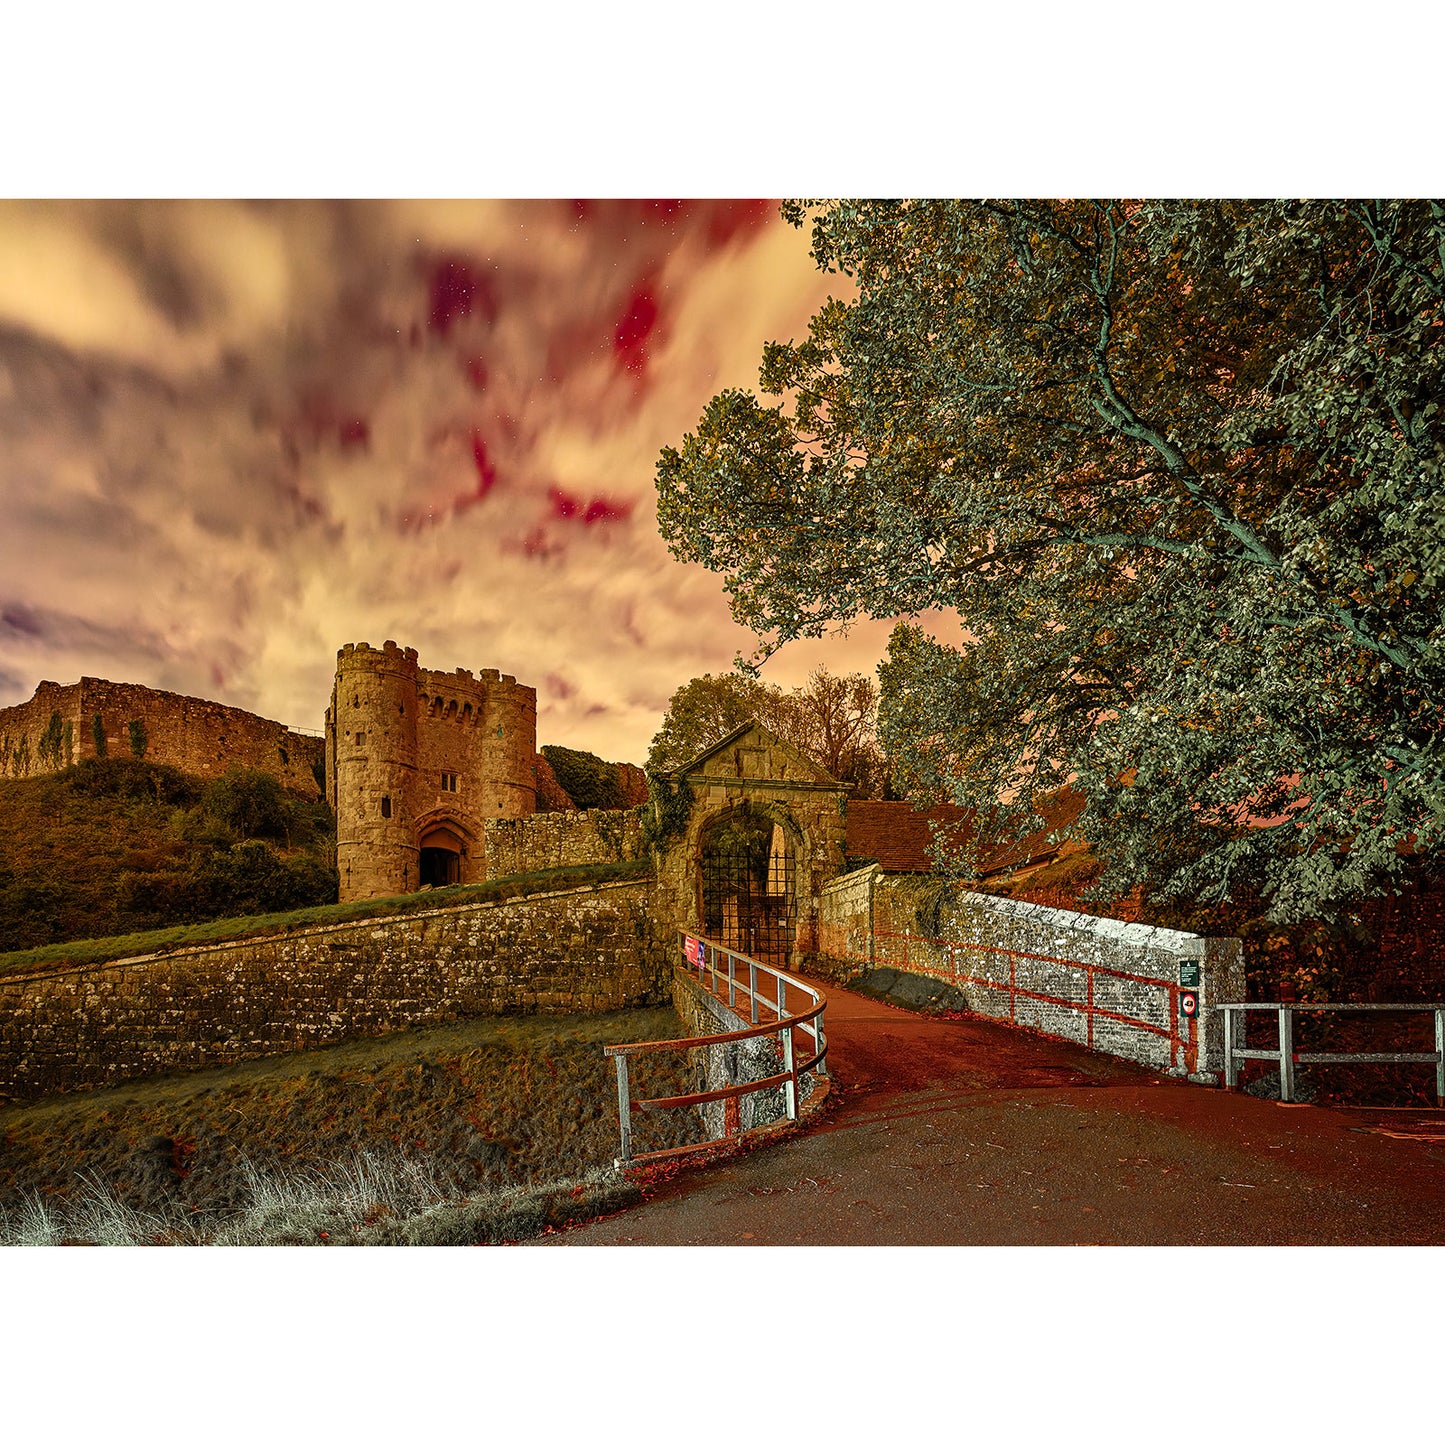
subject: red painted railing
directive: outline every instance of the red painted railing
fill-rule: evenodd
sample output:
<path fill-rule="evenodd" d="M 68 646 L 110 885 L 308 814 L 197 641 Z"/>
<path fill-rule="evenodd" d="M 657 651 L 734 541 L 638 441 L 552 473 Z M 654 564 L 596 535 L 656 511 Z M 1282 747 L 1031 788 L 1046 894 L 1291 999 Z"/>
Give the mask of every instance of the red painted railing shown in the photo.
<path fill-rule="evenodd" d="M 1180 1016 L 1180 983 L 1094 963 L 1030 951 L 880 930 L 875 936 L 879 946 L 871 963 L 873 967 L 895 967 L 957 986 L 966 984 L 1008 995 L 1008 1022 L 1020 1027 L 1017 1008 L 1019 999 L 1028 999 L 1083 1015 L 1087 1047 L 1095 1047 L 1095 1020 L 1104 1019 L 1155 1035 L 1168 1042 L 1171 1068 L 1181 1063 L 1192 1073 L 1198 1065 L 1198 1020 Z M 1094 1002 L 1098 977 L 1155 988 L 1164 992 L 1166 1027 L 1137 1016 L 1109 1009 Z M 1019 962 L 1040 963 L 1083 974 L 1084 999 L 1023 986 L 1018 981 Z M 960 967 L 960 958 L 980 954 L 1008 961 L 1008 981 Z M 910 944 L 924 944 L 929 954 L 942 953 L 947 963 L 942 967 L 934 965 L 929 956 L 919 957 L 917 948 L 910 958 Z M 902 961 L 891 956 L 894 950 L 884 948 L 887 943 L 901 943 Z"/>
<path fill-rule="evenodd" d="M 722 1033 L 671 1040 L 655 1040 L 604 1046 L 604 1054 L 613 1058 L 616 1067 L 621 1145 L 619 1168 L 714 1148 L 738 1140 L 743 1134 L 736 1102 L 745 1095 L 769 1089 L 781 1089 L 785 1116 L 789 1121 L 798 1119 L 801 1076 L 812 1071 L 825 1075 L 824 998 L 817 990 L 749 956 L 683 932 L 684 962 L 678 967 L 691 975 L 695 969 L 699 987 L 710 981 L 710 993 L 733 1009 L 746 998 L 754 1027 Z M 691 1049 L 712 1049 L 750 1039 L 777 1037 L 783 1069 L 766 1077 L 720 1088 L 673 1096 L 643 1099 L 632 1097 L 627 1059 L 638 1054 Z M 631 1117 L 636 1113 L 700 1105 L 724 1100 L 726 1125 L 724 1137 L 637 1155 L 633 1151 Z M 796 1058 L 794 1029 L 813 1041 L 813 1055 L 805 1059 Z M 788 995 L 790 989 L 805 995 L 806 1003 L 801 1012 L 788 1012 L 795 1005 Z M 758 1023 L 760 1007 L 773 1013 L 775 1021 Z M 759 985 L 760 981 L 773 983 L 773 998 Z"/>

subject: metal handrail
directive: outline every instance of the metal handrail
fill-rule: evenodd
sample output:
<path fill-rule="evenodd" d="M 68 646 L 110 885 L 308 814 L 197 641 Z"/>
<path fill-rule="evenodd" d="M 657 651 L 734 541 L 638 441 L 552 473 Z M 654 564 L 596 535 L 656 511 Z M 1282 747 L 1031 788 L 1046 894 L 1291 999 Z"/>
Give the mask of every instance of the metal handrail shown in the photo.
<path fill-rule="evenodd" d="M 741 1138 L 745 1131 L 729 1111 L 730 1132 L 720 1139 L 638 1154 L 632 1152 L 631 1114 L 738 1099 L 744 1095 L 782 1086 L 785 1115 L 790 1122 L 798 1119 L 800 1077 L 814 1070 L 825 1077 L 827 1046 L 823 1021 L 826 1000 L 817 990 L 749 956 L 679 929 L 700 979 L 705 968 L 711 971 L 712 994 L 722 1002 L 725 984 L 728 1008 L 736 1008 L 739 993 L 748 1000 L 753 1026 L 739 1030 L 678 1039 L 642 1041 L 604 1046 L 604 1055 L 613 1057 L 616 1068 L 621 1146 L 618 1167 L 669 1158 L 717 1147 L 719 1143 Z M 672 1050 L 715 1047 L 766 1036 L 780 1037 L 783 1070 L 758 1080 L 679 1095 L 642 1099 L 631 1098 L 628 1058 L 635 1055 Z M 794 1029 L 812 1037 L 814 1053 L 803 1061 L 795 1057 Z M 812 1006 L 797 1014 L 788 1014 L 788 987 L 804 992 Z M 759 975 L 775 981 L 775 998 L 769 998 L 758 989 Z M 758 1022 L 760 1005 L 775 1013 L 773 1022 Z M 748 981 L 745 985 L 738 976 L 738 965 L 747 965 Z M 719 957 L 725 966 L 720 974 Z"/>
<path fill-rule="evenodd" d="M 899 967 L 958 987 L 967 984 L 1008 996 L 1008 1023 L 1018 1026 L 1018 1000 L 1026 999 L 1066 1009 L 1084 1019 L 1084 1045 L 1094 1049 L 1096 1019 L 1114 1023 L 1157 1036 L 1168 1045 L 1171 1067 L 1181 1060 L 1188 1071 L 1193 1072 L 1198 1062 L 1200 1041 L 1196 1021 L 1180 1013 L 1179 1000 L 1184 988 L 1177 979 L 1156 977 L 1080 959 L 963 940 L 917 935 L 902 931 L 877 930 L 876 940 L 902 943 L 903 961 L 877 955 L 870 963 Z M 1164 991 L 1164 1025 L 1153 1023 L 1140 1015 L 1111 1010 L 1096 1003 L 1096 981 L 1101 978 Z M 1083 999 L 1021 986 L 1018 981 L 1018 964 L 1036 961 L 1070 970 L 1084 977 Z M 1007 961 L 1008 979 L 988 977 L 960 966 L 960 959 L 979 954 Z M 921 943 L 942 953 L 946 966 L 938 969 L 925 959 L 909 958 L 909 943 Z"/>
<path fill-rule="evenodd" d="M 1445 1003 L 1390 1004 L 1386 1003 L 1303 1003 L 1259 1002 L 1255 1003 L 1222 1003 L 1212 1006 L 1223 1012 L 1225 1087 L 1230 1090 L 1238 1086 L 1239 1060 L 1254 1059 L 1279 1062 L 1280 1070 L 1280 1102 L 1293 1102 L 1295 1093 L 1295 1065 L 1305 1063 L 1435 1063 L 1437 1104 L 1445 1108 Z M 1431 1052 L 1299 1052 L 1293 1045 L 1293 1013 L 1326 1011 L 1434 1013 L 1435 1050 Z M 1252 1049 L 1235 1044 L 1235 1013 L 1269 1010 L 1278 1014 L 1278 1046 L 1272 1050 Z"/>

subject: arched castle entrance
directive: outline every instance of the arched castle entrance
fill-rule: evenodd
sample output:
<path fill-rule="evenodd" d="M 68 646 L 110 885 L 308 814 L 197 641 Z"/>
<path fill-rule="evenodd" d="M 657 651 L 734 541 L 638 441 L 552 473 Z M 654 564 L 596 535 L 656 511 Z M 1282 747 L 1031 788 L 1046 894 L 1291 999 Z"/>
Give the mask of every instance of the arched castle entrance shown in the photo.
<path fill-rule="evenodd" d="M 451 813 L 433 811 L 418 822 L 419 887 L 440 887 L 467 881 L 472 871 L 467 864 L 473 852 L 474 832 Z"/>
<path fill-rule="evenodd" d="M 783 810 L 743 801 L 715 816 L 701 832 L 697 865 L 698 913 L 706 936 L 778 968 L 789 968 L 795 948 L 797 919 L 795 826 Z"/>
<path fill-rule="evenodd" d="M 747 952 L 774 966 L 795 969 L 816 949 L 816 922 L 822 887 L 842 870 L 847 787 L 758 724 L 750 722 L 672 774 L 674 784 L 687 800 L 686 821 L 659 858 L 657 901 L 660 918 L 674 926 Z"/>

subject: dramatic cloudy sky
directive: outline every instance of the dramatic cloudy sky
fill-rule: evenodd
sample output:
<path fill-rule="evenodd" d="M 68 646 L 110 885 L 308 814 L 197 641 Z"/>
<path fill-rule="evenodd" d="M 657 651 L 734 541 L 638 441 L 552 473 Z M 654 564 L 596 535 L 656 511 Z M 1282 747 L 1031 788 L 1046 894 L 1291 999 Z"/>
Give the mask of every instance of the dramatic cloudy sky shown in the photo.
<path fill-rule="evenodd" d="M 641 762 L 672 690 L 696 673 L 724 670 L 753 640 L 730 621 L 719 577 L 673 561 L 656 533 L 653 471 L 660 447 L 678 441 L 720 387 L 754 384 L 763 341 L 800 336 L 813 309 L 841 282 L 813 270 L 804 234 L 783 223 L 769 201 L 525 202 L 4 202 L 0 216 L 0 706 L 28 697 L 39 680 L 98 675 L 214 698 L 296 725 L 319 726 L 339 645 L 392 638 L 418 649 L 425 667 L 500 667 L 539 689 L 539 739 Z M 771 680 L 793 686 L 816 664 L 871 670 L 886 645 L 887 625 L 867 624 L 842 641 L 791 648 L 767 666 Z"/>

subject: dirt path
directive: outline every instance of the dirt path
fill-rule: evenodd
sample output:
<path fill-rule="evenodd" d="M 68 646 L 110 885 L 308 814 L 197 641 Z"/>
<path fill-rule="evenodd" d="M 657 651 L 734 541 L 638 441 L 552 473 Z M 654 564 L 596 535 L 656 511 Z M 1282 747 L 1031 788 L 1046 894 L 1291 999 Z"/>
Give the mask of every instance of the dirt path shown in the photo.
<path fill-rule="evenodd" d="M 829 1050 L 840 1101 L 823 1122 L 791 1141 L 672 1179 L 644 1206 L 538 1242 L 542 1244 L 1445 1244 L 1445 1122 L 1436 1111 L 1338 1111 L 1282 1105 L 1170 1080 L 1142 1068 L 984 1021 L 932 1019 L 826 985 Z"/>

